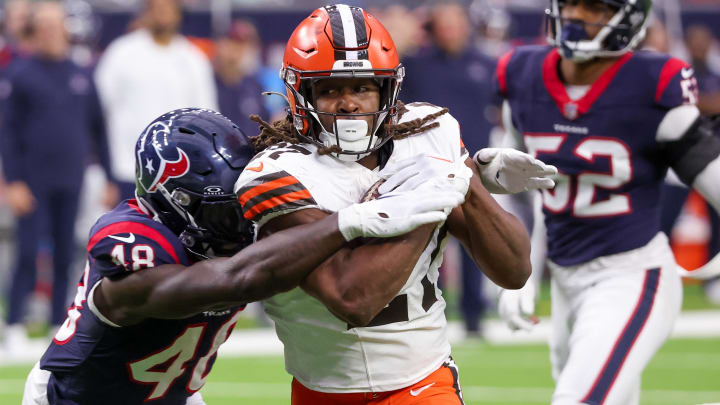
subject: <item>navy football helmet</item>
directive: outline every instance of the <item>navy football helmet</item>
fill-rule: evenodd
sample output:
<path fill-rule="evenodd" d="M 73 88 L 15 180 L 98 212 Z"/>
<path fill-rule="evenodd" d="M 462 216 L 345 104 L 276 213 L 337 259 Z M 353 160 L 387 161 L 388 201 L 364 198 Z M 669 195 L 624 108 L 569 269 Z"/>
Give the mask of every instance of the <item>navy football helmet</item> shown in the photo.
<path fill-rule="evenodd" d="M 652 4 L 652 0 L 550 0 L 550 5 L 546 12 L 548 41 L 560 50 L 563 56 L 578 62 L 586 61 L 598 57 L 611 57 L 621 55 L 635 48 L 644 39 L 648 18 Z M 583 22 L 563 19 L 561 12 L 566 3 L 575 3 L 579 1 L 586 1 L 603 4 L 614 12 L 609 22 L 603 26 L 594 38 L 589 38 Z"/>
<path fill-rule="evenodd" d="M 177 234 L 187 250 L 199 258 L 231 255 L 253 242 L 253 227 L 243 216 L 241 207 L 232 189 L 241 172 L 255 154 L 248 139 L 233 122 L 220 114 L 210 110 L 193 108 L 171 111 L 152 121 L 142 133 L 136 144 L 136 196 L 142 208 Z"/>

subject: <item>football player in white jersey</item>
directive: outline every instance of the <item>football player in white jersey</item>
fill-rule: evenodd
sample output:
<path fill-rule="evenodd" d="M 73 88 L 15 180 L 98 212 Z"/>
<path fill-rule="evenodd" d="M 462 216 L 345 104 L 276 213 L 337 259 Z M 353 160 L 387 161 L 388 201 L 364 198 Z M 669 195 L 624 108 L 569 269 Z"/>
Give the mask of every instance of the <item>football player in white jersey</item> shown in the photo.
<path fill-rule="evenodd" d="M 458 238 L 489 277 L 504 288 L 517 289 L 524 285 L 530 270 L 528 236 L 520 222 L 498 206 L 485 188 L 504 193 L 552 187 L 553 181 L 543 177 L 556 171 L 522 152 L 487 149 L 475 156 L 482 169 L 470 159 L 461 141 L 458 122 L 444 109 L 424 103 L 404 105 L 397 100 L 404 73 L 392 40 L 382 24 L 359 7 L 333 5 L 317 9 L 298 26 L 287 43 L 281 75 L 287 87 L 290 106 L 288 118 L 271 125 L 256 119 L 264 127 L 254 146 L 265 149 L 245 169 L 234 187 L 246 218 L 257 223 L 260 239 L 280 230 L 316 221 L 363 198 L 383 198 L 387 193 L 421 185 L 430 193 L 450 186 L 465 194 L 465 202 L 451 211 L 446 221 L 430 224 L 393 239 L 364 241 L 348 245 L 313 272 L 300 287 L 265 302 L 266 311 L 275 322 L 278 335 L 284 344 L 287 371 L 293 375 L 292 404 L 337 404 L 369 400 L 379 404 L 462 404 L 462 393 L 446 334 L 445 303 L 435 283 L 449 233 Z"/>

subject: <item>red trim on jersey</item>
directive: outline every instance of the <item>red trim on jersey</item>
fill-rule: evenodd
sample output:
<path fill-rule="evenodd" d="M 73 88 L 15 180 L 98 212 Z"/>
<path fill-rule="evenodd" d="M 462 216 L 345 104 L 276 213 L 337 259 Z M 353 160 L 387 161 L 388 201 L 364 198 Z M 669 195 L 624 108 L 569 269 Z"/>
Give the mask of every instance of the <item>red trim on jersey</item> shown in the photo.
<path fill-rule="evenodd" d="M 572 100 L 568 95 L 565 86 L 558 76 L 557 68 L 562 56 L 555 47 L 547 55 L 543 63 L 543 78 L 546 88 L 551 96 L 555 101 L 562 114 L 571 121 L 582 115 L 587 113 L 598 98 L 602 95 L 622 66 L 633 56 L 632 52 L 626 53 L 619 59 L 596 80 L 591 86 L 588 92 L 581 98 L 577 100 Z M 574 116 L 568 116 L 567 111 L 574 106 L 575 113 Z"/>
<path fill-rule="evenodd" d="M 151 218 L 151 216 L 146 212 L 142 210 L 139 206 L 139 204 L 136 199 L 132 199 L 128 201 L 128 206 L 133 209 L 139 213 L 143 215 Z"/>
<path fill-rule="evenodd" d="M 497 66 L 496 75 L 503 95 L 507 95 L 507 66 L 512 57 L 514 50 L 511 50 L 502 56 L 499 60 Z"/>
<path fill-rule="evenodd" d="M 88 252 L 93 249 L 98 242 L 109 235 L 129 233 L 139 234 L 158 243 L 163 249 L 167 251 L 178 264 L 180 263 L 179 258 L 172 245 L 160 232 L 147 225 L 129 221 L 123 221 L 111 224 L 101 229 L 93 235 L 88 244 L 87 249 Z"/>
<path fill-rule="evenodd" d="M 656 91 L 655 100 L 656 103 L 659 102 L 664 92 L 674 76 L 684 68 L 690 67 L 687 63 L 681 60 L 675 58 L 671 58 L 666 62 L 661 71 Z"/>

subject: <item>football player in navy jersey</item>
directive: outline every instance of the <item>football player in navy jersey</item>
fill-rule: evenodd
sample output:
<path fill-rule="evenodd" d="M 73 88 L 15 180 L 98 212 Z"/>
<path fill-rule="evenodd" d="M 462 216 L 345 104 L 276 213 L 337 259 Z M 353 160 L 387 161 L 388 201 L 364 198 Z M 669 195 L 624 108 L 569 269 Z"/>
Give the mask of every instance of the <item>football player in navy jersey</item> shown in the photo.
<path fill-rule="evenodd" d="M 659 202 L 661 185 L 670 168 L 688 185 L 696 189 L 718 209 L 720 205 L 720 189 L 715 181 L 720 175 L 720 142 L 711 121 L 701 116 L 697 107 L 697 83 L 691 67 L 682 61 L 660 53 L 633 50 L 643 38 L 652 0 L 551 0 L 547 14 L 549 46 L 521 46 L 499 59 L 495 83 L 499 94 L 504 98 L 503 116 L 508 138 L 517 147 L 558 168 L 555 189 L 541 191 L 548 242 L 548 266 L 552 273 L 552 318 L 551 358 L 556 386 L 552 404 L 638 404 L 642 371 L 668 336 L 681 309 L 682 293 L 681 282 L 667 236 L 660 232 Z M 513 328 L 531 328 L 532 287 L 516 291 L 502 291 L 499 304 L 506 320 Z"/>
<path fill-rule="evenodd" d="M 388 237 L 403 234 L 421 225 L 444 221 L 449 210 L 462 202 L 464 196 L 452 187 L 427 189 L 390 193 L 377 200 L 357 204 L 317 222 L 275 234 L 249 247 L 254 237 L 251 223 L 243 217 L 242 209 L 232 189 L 236 179 L 255 153 L 248 140 L 233 122 L 211 110 L 185 109 L 170 112 L 154 120 L 142 133 L 136 145 L 136 199 L 124 201 L 112 211 L 102 216 L 91 230 L 87 251 L 87 263 L 67 318 L 38 364 L 32 369 L 27 381 L 22 404 L 136 404 L 151 400 L 155 404 L 204 404 L 198 390 L 202 387 L 215 360 L 218 348 L 228 337 L 245 303 L 262 299 L 296 286 L 309 272 L 354 237 Z"/>

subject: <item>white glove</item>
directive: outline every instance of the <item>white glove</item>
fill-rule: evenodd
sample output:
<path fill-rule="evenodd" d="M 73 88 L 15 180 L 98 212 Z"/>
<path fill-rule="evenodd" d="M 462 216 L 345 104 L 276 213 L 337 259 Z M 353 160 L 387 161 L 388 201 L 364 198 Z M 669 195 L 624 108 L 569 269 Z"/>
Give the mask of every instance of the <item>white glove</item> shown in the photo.
<path fill-rule="evenodd" d="M 510 194 L 537 189 L 552 189 L 556 183 L 549 177 L 557 174 L 557 167 L 546 164 L 521 151 L 509 148 L 485 148 L 478 151 L 473 158 L 479 169 L 483 185 L 490 193 L 499 194 Z"/>
<path fill-rule="evenodd" d="M 393 191 L 405 191 L 414 190 L 422 185 L 427 183 L 434 179 L 441 179 L 456 190 L 464 195 L 466 195 L 472 175 L 472 170 L 461 160 L 455 162 L 445 159 L 424 154 L 420 154 L 396 163 L 383 169 L 379 174 L 387 180 L 377 189 L 381 195 Z"/>
<path fill-rule="evenodd" d="M 536 289 L 535 285 L 529 280 L 520 290 L 513 290 L 501 289 L 499 294 L 498 305 L 498 311 L 501 318 L 508 326 L 511 330 L 515 331 L 520 329 L 530 331 L 534 325 L 538 323 L 537 317 L 534 316 L 535 307 Z"/>
<path fill-rule="evenodd" d="M 407 233 L 422 225 L 444 221 L 451 209 L 463 202 L 465 195 L 447 187 L 441 188 L 431 182 L 414 191 L 404 192 L 394 192 L 383 195 L 377 199 L 361 203 L 357 203 L 338 211 L 338 225 L 341 233 L 347 241 L 360 237 L 391 237 Z"/>

